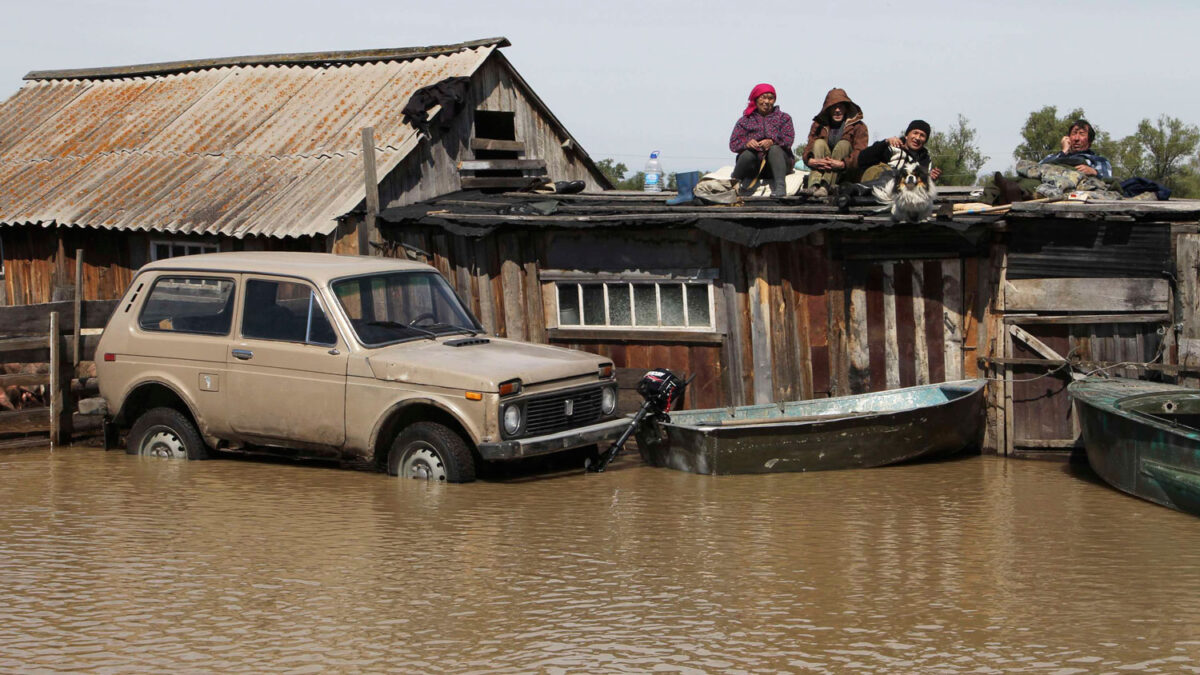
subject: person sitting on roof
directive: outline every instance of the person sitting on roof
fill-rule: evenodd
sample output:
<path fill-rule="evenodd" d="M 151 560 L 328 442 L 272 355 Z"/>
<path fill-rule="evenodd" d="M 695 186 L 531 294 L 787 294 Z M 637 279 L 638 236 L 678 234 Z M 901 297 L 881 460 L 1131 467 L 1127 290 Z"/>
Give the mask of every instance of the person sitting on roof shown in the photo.
<path fill-rule="evenodd" d="M 1007 178 L 997 171 L 990 183 L 985 186 L 982 201 L 991 204 L 1006 204 L 1044 196 L 1058 196 L 1064 189 L 1075 190 L 1107 191 L 1108 185 L 1104 182 L 1112 180 L 1112 169 L 1109 160 L 1090 149 L 1095 137 L 1095 130 L 1086 119 L 1081 118 L 1072 122 L 1061 142 L 1061 151 L 1048 155 L 1036 164 L 1025 159 L 1017 163 L 1017 178 Z M 1043 183 L 1049 184 L 1047 188 L 1042 188 Z"/>
<path fill-rule="evenodd" d="M 731 176 L 741 182 L 740 187 L 743 192 L 748 192 L 757 178 L 770 178 L 771 196 L 781 197 L 786 195 L 785 176 L 790 173 L 795 160 L 791 148 L 794 138 L 793 119 L 775 105 L 777 91 L 769 84 L 759 84 L 752 89 L 748 99 L 749 103 L 733 128 L 729 144 L 730 150 L 738 156 Z"/>
<path fill-rule="evenodd" d="M 1085 176 L 1112 179 L 1112 168 L 1108 159 L 1094 152 L 1090 147 L 1095 138 L 1095 130 L 1086 119 L 1080 118 L 1072 123 L 1066 136 L 1061 139 L 1061 151 L 1047 156 L 1038 163 L 1070 166 Z"/>
<path fill-rule="evenodd" d="M 862 182 L 866 183 L 881 178 L 886 170 L 900 170 L 904 165 L 914 163 L 922 165 L 929 174 L 931 180 L 936 180 L 941 174 L 941 169 L 931 166 L 931 158 L 925 146 L 931 131 L 930 125 L 923 120 L 917 119 L 910 122 L 903 137 L 891 137 L 868 146 L 859 153 L 855 159 L 846 158 L 846 166 L 863 168 Z"/>
<path fill-rule="evenodd" d="M 868 128 L 864 122 L 861 108 L 851 100 L 843 88 L 833 88 L 827 93 L 820 111 L 813 119 L 806 146 L 802 154 L 803 161 L 812 170 L 808 177 L 808 189 L 814 197 L 827 197 L 827 188 L 849 177 L 850 172 L 844 172 L 848 164 L 856 161 L 859 153 L 868 146 Z"/>

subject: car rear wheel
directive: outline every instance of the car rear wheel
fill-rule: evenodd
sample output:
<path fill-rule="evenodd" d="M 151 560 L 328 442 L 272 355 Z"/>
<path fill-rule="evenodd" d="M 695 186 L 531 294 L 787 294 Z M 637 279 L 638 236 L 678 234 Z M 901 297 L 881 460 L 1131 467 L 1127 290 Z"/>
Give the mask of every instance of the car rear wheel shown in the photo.
<path fill-rule="evenodd" d="M 475 462 L 463 438 L 444 425 L 433 422 L 419 422 L 408 427 L 396 438 L 391 447 L 388 458 L 388 473 L 395 476 L 441 482 L 463 483 L 475 480 L 476 474 Z"/>
<path fill-rule="evenodd" d="M 177 410 L 165 407 L 158 407 L 143 413 L 134 424 L 129 433 L 127 441 L 127 453 L 130 454 L 163 457 L 163 458 L 200 460 L 208 457 L 207 450 L 196 428 L 186 416 Z"/>

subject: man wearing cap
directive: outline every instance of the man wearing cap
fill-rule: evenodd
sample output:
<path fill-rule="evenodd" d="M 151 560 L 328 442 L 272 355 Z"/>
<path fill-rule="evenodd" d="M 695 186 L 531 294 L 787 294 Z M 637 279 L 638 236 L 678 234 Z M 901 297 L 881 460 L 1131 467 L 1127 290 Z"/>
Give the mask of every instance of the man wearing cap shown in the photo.
<path fill-rule="evenodd" d="M 931 166 L 931 158 L 925 146 L 931 131 L 930 125 L 923 120 L 918 119 L 910 122 L 903 137 L 891 137 L 873 144 L 861 151 L 856 159 L 848 158 L 847 166 L 851 168 L 859 167 L 863 169 L 861 181 L 865 183 L 879 178 L 889 169 L 899 169 L 906 164 L 916 163 L 922 165 L 929 173 L 931 179 L 936 180 L 941 174 L 941 169 Z"/>

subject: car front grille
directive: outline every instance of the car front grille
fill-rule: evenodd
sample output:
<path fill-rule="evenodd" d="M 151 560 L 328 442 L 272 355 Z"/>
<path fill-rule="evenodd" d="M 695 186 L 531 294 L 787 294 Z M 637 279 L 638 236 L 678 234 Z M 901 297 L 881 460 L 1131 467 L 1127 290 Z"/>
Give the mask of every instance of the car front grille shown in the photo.
<path fill-rule="evenodd" d="M 591 424 L 601 419 L 601 388 L 597 387 L 586 390 L 577 390 L 533 398 L 527 401 L 526 408 L 525 436 L 535 436 L 558 432 Z M 571 401 L 572 415 L 566 415 L 567 400 Z"/>

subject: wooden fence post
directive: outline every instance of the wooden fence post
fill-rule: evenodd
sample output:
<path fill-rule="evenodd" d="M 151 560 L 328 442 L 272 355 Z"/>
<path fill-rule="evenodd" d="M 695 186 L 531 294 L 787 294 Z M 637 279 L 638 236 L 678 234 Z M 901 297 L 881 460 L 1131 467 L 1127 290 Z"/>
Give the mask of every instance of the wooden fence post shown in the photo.
<path fill-rule="evenodd" d="M 370 242 L 374 236 L 378 226 L 379 204 L 379 191 L 376 170 L 374 132 L 373 127 L 366 127 L 361 130 L 363 159 L 363 170 L 366 212 L 362 224 L 362 228 L 358 233 L 358 255 L 371 255 Z"/>
<path fill-rule="evenodd" d="M 50 361 L 48 379 L 50 399 L 49 411 L 50 419 L 50 439 L 52 447 L 57 444 L 69 444 L 71 439 L 73 406 L 70 402 L 71 392 L 70 388 L 71 376 L 63 377 L 67 372 L 64 362 L 62 350 L 63 341 L 61 333 L 59 312 L 50 312 L 49 341 Z"/>
<path fill-rule="evenodd" d="M 50 441 L 52 446 L 62 443 L 61 412 L 63 408 L 61 382 L 59 375 L 61 356 L 59 348 L 59 312 L 51 312 L 49 320 L 49 352 L 50 358 L 48 384 L 49 388 Z"/>
<path fill-rule="evenodd" d="M 75 262 L 75 276 L 74 297 L 73 301 L 74 309 L 73 334 L 73 365 L 76 370 L 81 362 L 81 321 L 83 285 L 82 281 L 83 275 L 83 249 L 76 249 Z"/>

